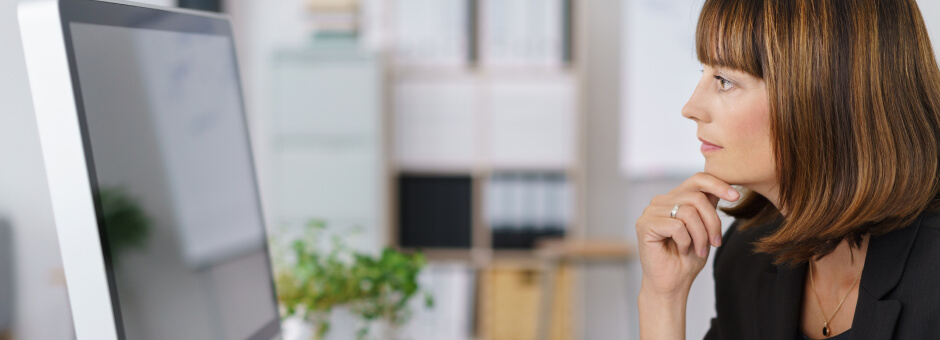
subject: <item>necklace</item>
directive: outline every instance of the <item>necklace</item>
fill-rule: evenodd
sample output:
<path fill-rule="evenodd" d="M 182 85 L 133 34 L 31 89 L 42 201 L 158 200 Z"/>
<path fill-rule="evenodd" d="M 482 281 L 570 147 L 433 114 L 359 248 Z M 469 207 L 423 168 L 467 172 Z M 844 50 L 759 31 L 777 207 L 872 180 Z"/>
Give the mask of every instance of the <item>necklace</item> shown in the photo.
<path fill-rule="evenodd" d="M 845 300 L 849 295 L 861 276 L 861 271 L 859 271 L 859 274 L 854 281 L 850 289 L 842 299 L 837 307 L 829 317 L 830 318 L 825 319 L 824 326 L 822 332 L 824 336 L 828 337 L 830 333 L 829 322 L 832 318 L 838 311 L 841 307 Z M 812 267 L 813 262 L 814 261 L 810 260 L 810 278 L 813 292 L 824 318 L 825 318 L 825 314 L 818 296 L 815 292 L 816 291 L 812 272 L 813 272 Z"/>

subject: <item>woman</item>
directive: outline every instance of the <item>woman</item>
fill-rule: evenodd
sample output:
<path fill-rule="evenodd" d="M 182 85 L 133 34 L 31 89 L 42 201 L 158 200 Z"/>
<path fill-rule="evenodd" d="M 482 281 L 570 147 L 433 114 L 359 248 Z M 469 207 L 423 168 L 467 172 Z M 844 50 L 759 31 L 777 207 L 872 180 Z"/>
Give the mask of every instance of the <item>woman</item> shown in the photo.
<path fill-rule="evenodd" d="M 698 22 L 696 49 L 704 74 L 681 114 L 697 124 L 706 168 L 666 194 L 654 197 L 636 225 L 643 276 L 638 302 L 642 339 L 683 339 L 685 334 L 685 308 L 690 286 L 705 263 L 711 246 L 717 247 L 714 262 L 717 317 L 713 318 L 705 339 L 940 339 L 940 192 L 940 75 L 919 9 L 914 0 L 706 0 Z M 735 202 L 735 206 L 721 209 L 736 220 L 721 237 L 721 223 L 715 209 L 720 198 Z"/>

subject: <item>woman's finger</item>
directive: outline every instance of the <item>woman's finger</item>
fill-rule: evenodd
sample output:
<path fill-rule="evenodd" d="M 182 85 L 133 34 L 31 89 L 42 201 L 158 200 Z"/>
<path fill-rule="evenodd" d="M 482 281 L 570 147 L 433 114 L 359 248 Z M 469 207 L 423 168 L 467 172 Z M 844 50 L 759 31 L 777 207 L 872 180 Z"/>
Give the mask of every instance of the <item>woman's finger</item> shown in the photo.
<path fill-rule="evenodd" d="M 697 191 L 713 195 L 715 199 L 711 199 L 713 206 L 717 206 L 717 199 L 720 198 L 729 201 L 736 201 L 741 195 L 729 184 L 712 175 L 703 172 L 699 172 L 689 178 L 673 191 Z"/>
<path fill-rule="evenodd" d="M 683 221 L 679 219 L 666 217 L 667 218 L 652 218 L 650 225 L 649 232 L 655 236 L 654 241 L 661 241 L 670 238 L 676 243 L 679 253 L 683 255 L 688 254 L 693 242 L 691 236 L 687 230 Z"/>
<path fill-rule="evenodd" d="M 721 235 L 721 220 L 714 206 L 711 205 L 709 199 L 702 193 L 691 193 L 684 196 L 681 200 L 683 204 L 687 204 L 693 206 L 697 209 L 700 218 L 708 234 L 708 244 L 716 247 L 720 245 Z"/>
<path fill-rule="evenodd" d="M 680 205 L 675 218 L 682 220 L 686 229 L 688 234 L 692 237 L 692 241 L 695 253 L 701 257 L 703 257 L 709 244 L 708 233 L 706 228 L 700 217 L 698 209 L 692 205 Z"/>

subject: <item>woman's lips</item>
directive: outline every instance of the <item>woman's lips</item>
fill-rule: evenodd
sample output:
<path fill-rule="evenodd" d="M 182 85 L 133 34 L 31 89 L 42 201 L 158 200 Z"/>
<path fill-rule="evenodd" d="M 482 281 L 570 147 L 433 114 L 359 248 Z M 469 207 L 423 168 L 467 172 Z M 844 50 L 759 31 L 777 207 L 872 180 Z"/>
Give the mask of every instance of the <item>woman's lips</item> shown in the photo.
<path fill-rule="evenodd" d="M 723 149 L 722 147 L 713 144 L 701 138 L 698 139 L 702 142 L 701 151 L 704 152 L 708 152 L 717 151 Z"/>
<path fill-rule="evenodd" d="M 702 143 L 701 150 L 703 152 L 709 152 L 721 150 L 724 148 L 718 146 L 706 143 Z"/>

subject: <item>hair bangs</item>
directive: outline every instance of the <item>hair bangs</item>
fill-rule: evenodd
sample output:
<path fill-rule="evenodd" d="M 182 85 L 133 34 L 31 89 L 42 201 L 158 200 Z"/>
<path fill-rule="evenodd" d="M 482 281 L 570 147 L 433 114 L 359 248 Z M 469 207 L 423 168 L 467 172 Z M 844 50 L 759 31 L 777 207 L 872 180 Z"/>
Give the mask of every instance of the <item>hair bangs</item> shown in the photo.
<path fill-rule="evenodd" d="M 763 57 L 763 28 L 762 21 L 763 1 L 743 0 L 719 0 L 717 1 L 706 1 L 701 12 L 696 31 L 696 49 L 697 59 L 703 64 L 715 67 L 723 67 L 745 72 L 756 77 L 763 79 L 763 65 L 766 61 Z"/>

